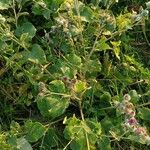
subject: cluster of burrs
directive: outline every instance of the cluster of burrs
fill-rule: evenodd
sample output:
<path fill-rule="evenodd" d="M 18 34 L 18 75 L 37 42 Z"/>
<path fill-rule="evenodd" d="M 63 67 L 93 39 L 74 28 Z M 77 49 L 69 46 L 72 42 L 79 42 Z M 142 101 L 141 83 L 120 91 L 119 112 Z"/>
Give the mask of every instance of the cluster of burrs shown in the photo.
<path fill-rule="evenodd" d="M 119 107 L 118 107 L 121 113 L 125 115 L 125 121 L 123 125 L 126 131 L 128 131 L 134 133 L 134 135 L 136 135 L 140 142 L 141 141 L 143 143 L 148 144 L 149 146 L 150 142 L 150 135 L 149 137 L 148 132 L 146 128 L 146 127 L 141 126 L 137 120 L 135 116 L 136 116 L 136 112 L 135 107 L 130 101 L 131 100 L 131 96 L 129 94 L 125 94 L 123 100 L 119 105 Z"/>

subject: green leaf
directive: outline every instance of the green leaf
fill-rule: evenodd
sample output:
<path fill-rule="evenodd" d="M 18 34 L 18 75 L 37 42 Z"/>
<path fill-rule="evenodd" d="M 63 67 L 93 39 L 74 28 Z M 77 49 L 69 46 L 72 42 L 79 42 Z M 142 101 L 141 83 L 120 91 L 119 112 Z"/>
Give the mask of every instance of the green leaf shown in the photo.
<path fill-rule="evenodd" d="M 45 9 L 43 12 L 43 16 L 47 19 L 51 19 L 50 18 L 51 11 L 49 9 Z"/>
<path fill-rule="evenodd" d="M 102 101 L 106 101 L 110 102 L 111 100 L 111 96 L 109 92 L 104 92 L 100 97 L 100 98 Z"/>
<path fill-rule="evenodd" d="M 91 75 L 95 77 L 97 74 L 97 73 L 101 71 L 101 68 L 102 66 L 99 60 L 97 59 L 92 60 L 90 59 L 89 61 L 84 64 L 83 63 L 82 69 L 84 73 L 84 71 L 89 73 L 87 73 L 90 77 Z"/>
<path fill-rule="evenodd" d="M 28 56 L 28 60 L 34 63 L 38 64 L 42 64 L 46 63 L 46 58 L 45 54 L 43 50 L 40 46 L 41 45 L 35 44 L 32 46 L 32 49 Z"/>
<path fill-rule="evenodd" d="M 25 138 L 21 137 L 22 138 L 17 139 L 17 148 L 20 150 L 33 150 L 30 144 Z"/>
<path fill-rule="evenodd" d="M 63 98 L 56 96 L 46 96 L 48 97 L 43 97 L 42 99 L 42 97 L 37 100 L 37 105 L 41 113 L 44 117 L 48 117 L 55 118 L 63 114 L 68 106 L 69 106 L 69 99 L 67 98 Z"/>
<path fill-rule="evenodd" d="M 98 148 L 101 150 L 111 150 L 111 147 L 109 138 L 103 137 L 104 138 L 100 138 L 102 139 L 98 141 Z"/>
<path fill-rule="evenodd" d="M 103 51 L 113 49 L 109 46 L 110 45 L 106 43 L 106 39 L 107 41 L 106 37 L 103 36 L 99 41 L 98 40 L 95 47 L 95 51 Z"/>
<path fill-rule="evenodd" d="M 59 143 L 58 136 L 57 138 L 56 130 L 53 128 L 49 128 L 44 138 L 44 141 L 42 147 L 44 149 L 49 149 L 49 148 L 57 146 Z"/>
<path fill-rule="evenodd" d="M 81 9 L 80 12 L 81 20 L 87 22 L 93 21 L 92 20 L 94 16 L 94 14 L 91 8 L 87 6 L 84 6 L 79 9 Z"/>
<path fill-rule="evenodd" d="M 148 108 L 139 108 L 138 111 L 139 111 L 138 114 L 141 119 L 145 120 L 150 121 L 150 109 Z"/>
<path fill-rule="evenodd" d="M 46 129 L 41 123 L 37 122 L 33 122 L 29 120 L 26 122 L 25 123 L 25 129 L 27 133 L 25 137 L 29 142 L 37 142 L 45 133 Z"/>
<path fill-rule="evenodd" d="M 1 0 L 0 3 L 0 10 L 2 10 L 10 8 L 11 6 L 12 1 L 10 0 Z"/>
<path fill-rule="evenodd" d="M 131 90 L 129 93 L 130 97 L 131 95 L 131 100 L 133 103 L 137 103 L 138 102 L 140 98 L 136 90 Z"/>
<path fill-rule="evenodd" d="M 68 106 L 70 101 L 69 98 L 65 98 L 66 90 L 64 83 L 60 80 L 54 80 L 51 82 L 50 83 L 48 87 L 50 94 L 47 96 L 43 97 L 39 97 L 37 101 L 37 104 L 40 111 L 43 116 L 48 117 L 55 118 L 63 114 Z"/>
<path fill-rule="evenodd" d="M 36 29 L 33 25 L 32 23 L 28 22 L 24 23 L 23 24 L 23 25 L 18 27 L 15 32 L 17 36 L 21 36 L 21 34 L 26 33 L 28 33 L 29 37 L 32 38 L 34 37 L 36 33 Z"/>
<path fill-rule="evenodd" d="M 88 140 L 90 149 L 95 149 L 95 144 L 99 137 L 101 133 L 101 127 L 100 123 L 96 122 L 95 120 L 91 120 L 89 119 L 85 121 L 82 121 L 78 119 L 74 116 L 72 118 L 66 119 L 65 117 L 64 124 L 66 124 L 67 125 L 64 131 L 64 135 L 66 139 L 71 140 L 72 140 L 70 146 L 72 150 L 87 150 L 87 138 Z"/>
<path fill-rule="evenodd" d="M 70 54 L 68 55 L 67 55 L 66 59 L 67 59 L 69 63 L 71 63 L 72 66 L 79 67 L 82 65 L 81 61 L 82 61 L 80 57 L 75 54 Z"/>
<path fill-rule="evenodd" d="M 87 146 L 86 141 L 85 133 L 83 125 L 84 124 L 81 120 L 77 119 L 75 116 L 71 118 L 66 121 L 65 124 L 67 124 L 67 125 L 64 131 L 64 137 L 69 140 L 74 140 L 72 141 L 70 146 L 72 150 L 87 150 Z M 91 130 L 87 127 L 85 127 L 89 129 L 85 129 L 87 130 Z"/>
<path fill-rule="evenodd" d="M 66 92 L 65 85 L 61 80 L 54 80 L 51 82 L 50 83 L 48 87 L 51 92 L 60 93 L 65 93 Z"/>

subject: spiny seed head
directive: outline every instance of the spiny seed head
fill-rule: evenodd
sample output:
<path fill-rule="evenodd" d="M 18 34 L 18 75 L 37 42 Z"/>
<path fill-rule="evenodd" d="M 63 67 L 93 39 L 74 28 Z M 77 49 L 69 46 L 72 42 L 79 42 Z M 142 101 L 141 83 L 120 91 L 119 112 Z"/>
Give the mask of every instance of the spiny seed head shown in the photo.
<path fill-rule="evenodd" d="M 125 94 L 124 97 L 125 102 L 126 101 L 130 101 L 131 100 L 131 96 L 129 94 Z"/>

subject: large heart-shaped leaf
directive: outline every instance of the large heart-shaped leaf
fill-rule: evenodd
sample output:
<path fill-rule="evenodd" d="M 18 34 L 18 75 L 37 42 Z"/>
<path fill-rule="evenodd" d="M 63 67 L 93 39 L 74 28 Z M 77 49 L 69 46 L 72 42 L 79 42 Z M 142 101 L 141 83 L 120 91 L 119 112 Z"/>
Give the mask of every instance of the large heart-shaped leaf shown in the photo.
<path fill-rule="evenodd" d="M 65 111 L 69 104 L 69 99 L 67 98 L 63 98 L 55 96 L 46 96 L 48 97 L 40 98 L 37 100 L 37 105 L 41 113 L 44 117 L 48 117 L 55 118 L 63 114 Z"/>
<path fill-rule="evenodd" d="M 32 23 L 28 22 L 25 23 L 21 26 L 18 27 L 15 32 L 17 36 L 20 36 L 24 33 L 28 33 L 29 37 L 32 38 L 34 37 L 36 33 L 36 29 L 33 25 Z"/>

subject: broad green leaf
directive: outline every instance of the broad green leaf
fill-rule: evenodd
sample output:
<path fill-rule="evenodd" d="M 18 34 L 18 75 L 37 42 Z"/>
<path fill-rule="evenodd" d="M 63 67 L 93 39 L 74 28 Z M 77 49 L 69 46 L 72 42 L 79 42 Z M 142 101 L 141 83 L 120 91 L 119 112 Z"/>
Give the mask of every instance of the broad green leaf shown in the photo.
<path fill-rule="evenodd" d="M 105 92 L 100 96 L 100 100 L 105 101 L 106 101 L 110 102 L 111 100 L 111 96 L 109 92 Z"/>
<path fill-rule="evenodd" d="M 131 90 L 129 93 L 130 97 L 131 95 L 131 100 L 133 103 L 137 103 L 138 102 L 140 98 L 136 90 Z"/>
<path fill-rule="evenodd" d="M 138 114 L 141 119 L 145 120 L 150 121 L 150 109 L 148 108 L 139 108 L 138 111 L 139 111 Z"/>
<path fill-rule="evenodd" d="M 66 91 L 64 83 L 60 80 L 55 80 L 51 82 L 50 83 L 48 87 L 49 90 L 51 95 L 43 97 L 39 97 L 37 101 L 37 104 L 39 109 L 41 113 L 44 117 L 48 117 L 55 118 L 63 114 L 68 106 L 69 104 L 69 98 L 64 98 L 63 95 Z"/>
<path fill-rule="evenodd" d="M 80 93 L 86 90 L 87 88 L 86 82 L 82 81 L 80 81 L 80 80 L 76 82 L 74 86 L 74 90 L 75 92 Z"/>
<path fill-rule="evenodd" d="M 12 1 L 10 0 L 1 0 L 0 3 L 0 10 L 2 10 L 10 8 L 11 6 Z"/>
<path fill-rule="evenodd" d="M 101 71 L 101 68 L 102 66 L 99 60 L 97 59 L 91 60 L 91 59 L 83 65 L 83 71 L 86 71 L 90 73 L 95 75 L 95 73 L 97 73 Z"/>
<path fill-rule="evenodd" d="M 43 146 L 42 144 L 43 149 L 49 149 L 49 148 L 57 146 L 59 143 L 59 139 L 58 138 L 60 137 L 57 137 L 56 130 L 53 128 L 49 128 L 44 138 Z"/>
<path fill-rule="evenodd" d="M 32 38 L 34 37 L 36 33 L 36 29 L 31 22 L 25 22 L 27 23 L 23 23 L 23 25 L 18 27 L 15 32 L 17 36 L 20 36 L 24 33 L 28 33 L 29 37 Z"/>
<path fill-rule="evenodd" d="M 26 122 L 25 123 L 25 129 L 27 133 L 25 137 L 29 142 L 37 142 L 45 133 L 46 129 L 41 123 L 37 122 L 33 122 L 29 120 Z"/>
<path fill-rule="evenodd" d="M 46 7 L 46 6 L 45 2 L 43 5 L 42 2 L 40 6 L 39 2 L 36 2 L 32 7 L 32 13 L 34 13 L 36 15 L 42 15 L 44 10 L 45 9 L 41 7 L 43 6 L 44 7 Z"/>
<path fill-rule="evenodd" d="M 98 40 L 95 47 L 95 51 L 103 51 L 113 49 L 109 46 L 110 45 L 106 43 L 106 39 L 107 41 L 106 37 L 103 36 L 99 41 Z"/>
<path fill-rule="evenodd" d="M 72 140 L 70 146 L 72 150 L 87 150 L 87 138 L 88 138 L 89 145 L 90 149 L 95 149 L 95 144 L 99 137 L 101 133 L 101 127 L 100 123 L 97 122 L 93 120 L 89 120 L 89 119 L 85 121 L 82 121 L 78 119 L 74 116 L 71 118 L 63 120 L 65 121 L 63 122 L 67 125 L 64 131 L 64 135 L 66 139 L 71 140 Z M 87 133 L 87 136 L 86 135 Z"/>
<path fill-rule="evenodd" d="M 70 78 L 74 78 L 77 73 L 77 69 L 72 69 L 66 66 L 66 64 L 64 64 L 61 68 L 61 70 L 63 74 L 63 76 L 66 76 Z"/>
<path fill-rule="evenodd" d="M 80 67 L 82 65 L 81 61 L 82 61 L 80 57 L 75 54 L 69 54 L 70 55 L 67 55 L 66 59 L 69 61 L 67 62 L 73 66 L 78 67 Z"/>
<path fill-rule="evenodd" d="M 66 121 L 65 124 L 67 124 L 67 125 L 64 131 L 64 137 L 69 140 L 74 140 L 72 141 L 70 146 L 72 150 L 87 150 L 87 145 L 86 140 L 85 133 L 83 125 L 83 122 L 78 119 L 75 116 L 71 118 Z M 91 131 L 90 130 L 87 126 L 88 129 L 85 130 Z"/>
<path fill-rule="evenodd" d="M 23 137 L 22 137 L 18 139 L 17 140 L 17 148 L 20 150 L 33 150 L 29 142 Z"/>
<path fill-rule="evenodd" d="M 92 133 L 97 136 L 100 136 L 102 131 L 101 130 L 101 124 L 94 119 L 86 119 L 86 123 L 91 130 L 92 128 Z M 95 139 L 96 140 L 92 142 L 94 142 L 97 140 Z M 93 136 L 93 138 L 94 138 L 94 137 Z"/>
<path fill-rule="evenodd" d="M 43 12 L 43 16 L 47 19 L 51 19 L 50 18 L 51 11 L 49 9 L 45 9 Z"/>
<path fill-rule="evenodd" d="M 93 19 L 94 15 L 94 14 L 91 8 L 87 6 L 82 6 L 84 7 L 80 8 L 80 12 L 81 20 L 87 22 L 89 22 Z"/>
<path fill-rule="evenodd" d="M 62 98 L 59 96 L 46 96 L 48 97 L 43 97 L 42 99 L 42 97 L 37 100 L 37 104 L 38 108 L 43 116 L 46 117 L 56 118 L 57 117 L 63 114 L 68 106 L 69 106 L 69 99 L 67 98 Z"/>
<path fill-rule="evenodd" d="M 46 63 L 46 58 L 45 54 L 43 50 L 40 46 L 41 45 L 35 44 L 32 46 L 32 49 L 28 56 L 28 60 L 34 63 L 38 64 L 42 64 Z"/>
<path fill-rule="evenodd" d="M 62 93 L 62 94 L 66 92 L 65 86 L 63 82 L 60 80 L 52 80 L 54 81 L 50 82 L 49 86 L 48 86 L 50 91 L 53 92 L 58 93 Z"/>
<path fill-rule="evenodd" d="M 98 148 L 101 150 L 111 150 L 111 147 L 109 138 L 103 137 L 98 141 Z"/>

